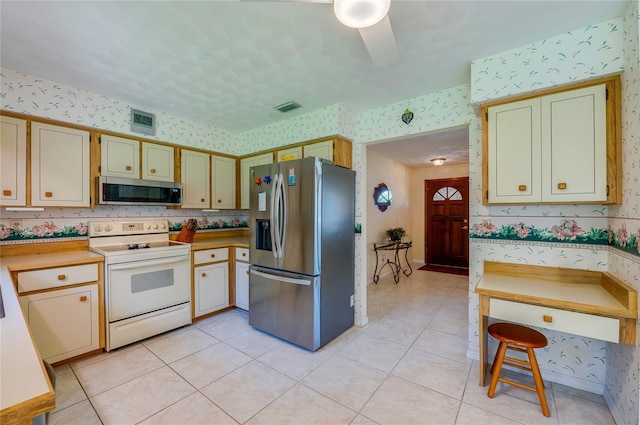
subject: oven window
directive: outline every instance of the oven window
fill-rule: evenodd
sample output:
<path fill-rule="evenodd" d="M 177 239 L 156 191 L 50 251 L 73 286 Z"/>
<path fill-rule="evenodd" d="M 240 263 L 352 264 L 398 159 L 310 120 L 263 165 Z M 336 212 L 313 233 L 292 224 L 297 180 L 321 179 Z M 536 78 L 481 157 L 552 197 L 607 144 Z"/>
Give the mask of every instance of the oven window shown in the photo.
<path fill-rule="evenodd" d="M 170 269 L 167 269 L 132 275 L 131 280 L 131 293 L 138 293 L 142 292 L 170 286 L 174 285 L 174 268 Z"/>

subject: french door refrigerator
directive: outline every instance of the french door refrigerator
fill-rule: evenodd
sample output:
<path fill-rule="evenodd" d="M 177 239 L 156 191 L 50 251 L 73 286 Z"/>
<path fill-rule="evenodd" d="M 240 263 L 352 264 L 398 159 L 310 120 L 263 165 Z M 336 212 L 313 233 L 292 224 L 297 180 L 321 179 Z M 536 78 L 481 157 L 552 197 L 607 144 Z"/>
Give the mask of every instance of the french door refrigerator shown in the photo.
<path fill-rule="evenodd" d="M 328 161 L 313 157 L 254 167 L 250 168 L 250 256 L 251 262 L 249 278 L 249 323 L 256 328 L 308 349 L 315 351 L 352 326 L 354 319 L 354 282 L 355 172 L 332 164 Z"/>

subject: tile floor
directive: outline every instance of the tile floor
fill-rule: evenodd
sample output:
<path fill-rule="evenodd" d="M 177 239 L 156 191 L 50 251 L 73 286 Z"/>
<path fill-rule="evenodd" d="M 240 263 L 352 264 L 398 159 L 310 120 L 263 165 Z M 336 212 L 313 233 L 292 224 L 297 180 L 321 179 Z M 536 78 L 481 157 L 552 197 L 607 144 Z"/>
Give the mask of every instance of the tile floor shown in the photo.
<path fill-rule="evenodd" d="M 227 312 L 174 331 L 111 352 L 56 367 L 57 407 L 50 417 L 50 424 L 321 424 L 558 424 L 615 424 L 602 397 L 553 383 L 547 383 L 547 396 L 551 412 L 550 419 L 542 416 L 535 393 L 500 384 L 493 400 L 486 396 L 487 387 L 479 388 L 477 362 L 467 359 L 467 277 L 422 271 L 416 271 L 397 285 L 388 277 L 368 288 L 368 311 L 370 323 L 364 327 L 354 327 L 314 354 L 249 327 L 247 313 L 241 310 Z"/>

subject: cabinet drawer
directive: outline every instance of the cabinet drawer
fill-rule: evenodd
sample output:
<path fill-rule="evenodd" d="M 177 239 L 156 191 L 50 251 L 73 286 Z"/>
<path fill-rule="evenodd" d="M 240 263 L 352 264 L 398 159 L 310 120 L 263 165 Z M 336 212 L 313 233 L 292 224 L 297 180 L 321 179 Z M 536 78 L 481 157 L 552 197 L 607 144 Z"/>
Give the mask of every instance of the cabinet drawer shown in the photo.
<path fill-rule="evenodd" d="M 22 272 L 18 273 L 18 292 L 24 292 L 40 290 L 96 281 L 98 280 L 98 264 L 88 264 L 84 265 L 72 266 Z"/>
<path fill-rule="evenodd" d="M 249 262 L 249 249 L 245 248 L 235 248 L 235 257 L 236 261 Z"/>
<path fill-rule="evenodd" d="M 592 338 L 617 343 L 619 342 L 619 320 L 610 318 L 575 312 L 546 307 L 532 305 L 496 299 L 490 299 L 490 317 L 509 321 Z"/>
<path fill-rule="evenodd" d="M 219 248 L 217 249 L 212 249 L 197 251 L 194 252 L 194 264 L 199 264 L 215 262 L 228 260 L 228 248 Z"/>

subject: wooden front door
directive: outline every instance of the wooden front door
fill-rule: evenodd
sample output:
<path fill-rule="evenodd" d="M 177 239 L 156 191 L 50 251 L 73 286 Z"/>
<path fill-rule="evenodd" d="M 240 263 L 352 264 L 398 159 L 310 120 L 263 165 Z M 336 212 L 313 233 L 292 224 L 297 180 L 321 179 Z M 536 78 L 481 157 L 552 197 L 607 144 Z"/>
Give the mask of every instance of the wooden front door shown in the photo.
<path fill-rule="evenodd" d="M 462 267 L 468 267 L 468 248 L 469 244 L 468 223 L 468 177 L 461 178 L 425 180 L 425 204 L 426 212 L 425 235 L 426 263 L 432 264 Z"/>

